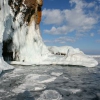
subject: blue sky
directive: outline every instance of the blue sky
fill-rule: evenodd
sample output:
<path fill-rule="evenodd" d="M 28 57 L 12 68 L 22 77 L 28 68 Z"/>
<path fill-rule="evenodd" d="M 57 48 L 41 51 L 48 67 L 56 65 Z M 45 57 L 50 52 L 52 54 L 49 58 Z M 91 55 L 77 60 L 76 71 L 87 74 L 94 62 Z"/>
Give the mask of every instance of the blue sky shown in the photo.
<path fill-rule="evenodd" d="M 87 54 L 100 54 L 100 0 L 44 0 L 44 3 L 42 9 L 42 19 L 40 27 L 41 31 L 41 34 L 43 38 L 45 44 L 49 46 L 55 46 L 53 45 L 60 46 L 72 46 L 75 48 L 79 48 Z"/>

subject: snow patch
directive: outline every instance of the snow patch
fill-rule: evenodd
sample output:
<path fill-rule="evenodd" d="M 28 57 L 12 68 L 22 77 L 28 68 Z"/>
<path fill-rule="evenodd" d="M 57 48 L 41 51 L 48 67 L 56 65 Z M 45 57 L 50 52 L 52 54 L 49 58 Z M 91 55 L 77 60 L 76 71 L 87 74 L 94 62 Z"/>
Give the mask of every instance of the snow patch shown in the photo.
<path fill-rule="evenodd" d="M 52 72 L 51 75 L 56 76 L 60 76 L 64 73 L 58 72 Z"/>
<path fill-rule="evenodd" d="M 34 84 L 34 82 L 41 83 L 49 83 L 54 81 L 57 77 L 55 77 L 48 75 L 43 75 L 35 74 L 31 74 L 27 76 L 26 76 L 25 80 L 29 83 L 33 82 Z"/>
<path fill-rule="evenodd" d="M 62 100 L 62 96 L 55 90 L 47 90 L 43 92 L 37 100 Z"/>
<path fill-rule="evenodd" d="M 30 74 L 26 76 L 24 80 L 22 80 L 23 83 L 11 91 L 17 93 L 22 93 L 26 91 L 26 90 L 31 91 L 40 91 L 45 89 L 46 87 L 46 85 L 44 84 L 52 82 L 56 79 L 56 77 L 52 77 L 48 75 L 44 75 L 34 74 Z"/>
<path fill-rule="evenodd" d="M 24 83 L 22 84 L 16 88 L 12 90 L 12 92 L 17 93 L 22 93 L 26 91 L 40 91 L 45 89 L 47 87 L 43 84 L 33 83 Z"/>
<path fill-rule="evenodd" d="M 66 91 L 68 91 L 74 94 L 81 92 L 81 89 L 69 89 Z"/>
<path fill-rule="evenodd" d="M 7 92 L 3 89 L 0 89 L 0 93 L 2 93 Z"/>
<path fill-rule="evenodd" d="M 0 59 L 0 74 L 2 71 L 14 69 L 14 67 L 5 62 L 1 56 Z"/>
<path fill-rule="evenodd" d="M 72 88 L 64 89 L 66 88 L 62 88 L 60 89 L 71 93 L 74 94 L 78 93 L 82 91 L 81 89 L 76 89 Z"/>

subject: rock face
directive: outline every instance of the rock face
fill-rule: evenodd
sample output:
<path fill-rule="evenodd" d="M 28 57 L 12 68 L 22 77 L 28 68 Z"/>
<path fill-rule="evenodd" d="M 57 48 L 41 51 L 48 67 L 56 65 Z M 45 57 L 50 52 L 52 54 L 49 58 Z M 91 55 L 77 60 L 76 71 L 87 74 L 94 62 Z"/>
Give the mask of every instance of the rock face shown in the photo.
<path fill-rule="evenodd" d="M 4 55 L 13 52 L 11 56 L 12 57 L 13 55 L 13 60 L 17 61 L 26 62 L 35 62 L 40 58 L 44 51 L 45 49 L 45 53 L 49 51 L 47 49 L 46 47 L 42 41 L 40 34 L 39 24 L 41 20 L 41 8 L 43 1 L 41 0 L 8 0 L 8 2 L 6 2 L 5 6 L 3 6 L 1 10 L 7 10 L 6 6 L 8 6 L 9 10 L 10 11 L 6 13 L 9 15 L 4 15 L 5 17 L 4 21 L 2 21 L 2 23 L 6 23 L 6 27 L 3 28 L 5 28 L 3 33 L 4 35 L 3 39 L 4 43 L 3 48 L 4 46 Z M 2 0 L 2 3 L 4 3 L 4 1 Z M 7 45 L 5 46 L 5 41 Z M 44 48 L 43 50 L 42 52 L 42 48 Z M 33 58 L 35 57 L 36 59 Z M 4 4 L 0 4 L 2 5 Z"/>
<path fill-rule="evenodd" d="M 40 23 L 41 19 L 41 8 L 43 1 L 41 0 L 14 0 L 16 1 L 12 0 L 9 0 L 8 3 L 12 10 L 14 14 L 14 18 L 13 18 L 16 22 L 17 16 L 20 14 L 18 13 L 22 14 L 23 19 L 22 20 L 24 24 L 26 21 L 27 25 L 31 25 L 32 21 L 35 20 L 35 23 L 38 24 Z"/>
<path fill-rule="evenodd" d="M 0 3 L 0 31 L 1 29 L 0 38 L 0 60 L 2 57 L 2 51 L 3 53 L 4 59 L 8 60 L 12 60 L 17 61 L 21 63 L 23 62 L 27 62 L 33 64 L 53 64 L 76 65 L 80 65 L 89 67 L 93 67 L 97 65 L 99 63 L 92 58 L 86 56 L 83 52 L 78 49 L 75 49 L 71 47 L 65 46 L 67 47 L 59 47 L 61 48 L 55 47 L 49 47 L 49 48 L 45 46 L 42 40 L 39 26 L 41 19 L 41 8 L 43 4 L 43 1 L 41 0 L 1 0 Z"/>

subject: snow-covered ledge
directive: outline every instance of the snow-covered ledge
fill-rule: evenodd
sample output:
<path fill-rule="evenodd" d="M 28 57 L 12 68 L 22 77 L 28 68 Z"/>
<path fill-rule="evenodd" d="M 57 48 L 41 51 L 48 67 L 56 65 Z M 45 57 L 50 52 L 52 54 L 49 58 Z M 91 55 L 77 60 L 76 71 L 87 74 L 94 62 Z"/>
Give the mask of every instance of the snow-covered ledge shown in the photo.
<path fill-rule="evenodd" d="M 15 60 L 10 63 L 13 64 L 44 64 L 49 65 L 49 64 L 68 65 L 76 65 L 89 67 L 93 67 L 97 65 L 98 63 L 96 60 L 86 55 L 81 51 L 79 49 L 75 49 L 72 47 L 67 46 L 63 47 L 48 47 L 43 43 L 41 35 L 39 26 L 41 19 L 41 9 L 43 1 L 41 0 L 0 0 L 0 66 L 1 70 L 5 70 L 2 68 L 13 68 L 13 67 L 4 62 L 2 55 L 2 47 L 6 53 L 10 52 L 9 54 L 13 53 L 13 60 Z M 6 51 L 4 47 L 4 46 L 3 42 L 6 42 Z"/>

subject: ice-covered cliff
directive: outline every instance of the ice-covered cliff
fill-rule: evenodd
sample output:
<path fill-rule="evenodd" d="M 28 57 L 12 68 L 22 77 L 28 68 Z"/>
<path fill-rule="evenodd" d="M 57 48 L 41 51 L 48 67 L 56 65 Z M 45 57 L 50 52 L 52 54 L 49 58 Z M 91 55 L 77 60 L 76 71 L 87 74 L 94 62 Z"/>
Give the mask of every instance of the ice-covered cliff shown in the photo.
<path fill-rule="evenodd" d="M 2 56 L 3 42 L 5 38 L 9 38 L 5 36 L 9 35 L 11 33 L 10 30 L 10 28 L 9 28 L 11 25 L 11 18 L 10 14 L 11 16 L 10 8 L 8 4 L 8 0 L 0 0 L 0 73 L 4 70 L 14 69 L 12 68 L 14 67 L 10 65 L 5 62 Z"/>
<path fill-rule="evenodd" d="M 73 65 L 80 65 L 89 67 L 93 67 L 97 65 L 98 64 L 96 60 L 87 56 L 81 51 L 79 49 L 75 49 L 71 47 L 65 46 L 67 47 L 46 47 L 42 40 L 39 26 L 41 19 L 41 9 L 43 2 L 42 0 L 0 0 L 0 66 L 1 70 L 6 65 L 2 65 L 6 62 L 3 61 L 3 58 L 7 60 L 13 60 L 12 64 L 13 63 L 20 63 L 39 64 L 54 64 Z M 10 67 L 12 68 L 11 65 Z M 3 55 L 3 57 L 1 56 Z"/>

